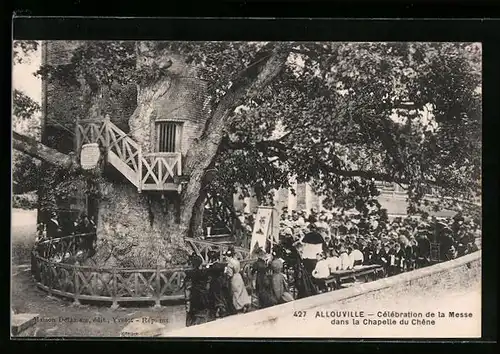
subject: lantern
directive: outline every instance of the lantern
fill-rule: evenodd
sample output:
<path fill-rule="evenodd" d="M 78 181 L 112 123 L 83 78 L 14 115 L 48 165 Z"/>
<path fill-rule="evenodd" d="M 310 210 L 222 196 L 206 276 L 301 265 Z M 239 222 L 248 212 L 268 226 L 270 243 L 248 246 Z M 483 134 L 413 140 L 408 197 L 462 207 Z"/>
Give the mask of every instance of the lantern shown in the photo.
<path fill-rule="evenodd" d="M 98 143 L 91 143 L 89 144 L 84 144 L 81 149 L 80 162 L 82 168 L 86 170 L 92 169 L 96 167 L 100 157 L 100 151 Z"/>

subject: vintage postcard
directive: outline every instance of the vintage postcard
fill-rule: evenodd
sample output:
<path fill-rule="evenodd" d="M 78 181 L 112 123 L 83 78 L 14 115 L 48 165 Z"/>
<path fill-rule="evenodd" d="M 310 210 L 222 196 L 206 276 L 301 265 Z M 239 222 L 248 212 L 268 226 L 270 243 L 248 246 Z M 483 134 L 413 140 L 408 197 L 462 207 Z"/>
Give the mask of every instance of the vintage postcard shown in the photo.
<path fill-rule="evenodd" d="M 442 42 L 324 42 L 13 40 L 12 180 L 12 256 L 11 333 L 13 337 L 194 337 L 283 338 L 481 338 L 481 211 L 482 43 Z"/>

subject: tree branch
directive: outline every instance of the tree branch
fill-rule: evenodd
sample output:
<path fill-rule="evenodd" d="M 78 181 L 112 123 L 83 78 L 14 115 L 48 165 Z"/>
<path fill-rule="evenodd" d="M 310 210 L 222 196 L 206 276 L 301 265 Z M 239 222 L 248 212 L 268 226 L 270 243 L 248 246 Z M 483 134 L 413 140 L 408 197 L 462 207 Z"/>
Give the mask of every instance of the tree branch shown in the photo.
<path fill-rule="evenodd" d="M 66 170 L 78 170 L 80 167 L 76 160 L 75 156 L 67 155 L 48 147 L 32 138 L 13 131 L 12 134 L 12 147 L 17 150 L 25 153 L 30 156 Z"/>

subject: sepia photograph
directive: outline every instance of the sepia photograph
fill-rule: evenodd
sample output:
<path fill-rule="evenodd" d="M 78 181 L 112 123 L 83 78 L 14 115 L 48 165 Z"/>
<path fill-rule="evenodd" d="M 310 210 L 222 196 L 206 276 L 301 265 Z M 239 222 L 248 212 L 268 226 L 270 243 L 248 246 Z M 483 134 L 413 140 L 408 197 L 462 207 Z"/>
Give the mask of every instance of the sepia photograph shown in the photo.
<path fill-rule="evenodd" d="M 12 64 L 11 337 L 28 338 L 77 337 L 240 338 L 481 338 L 482 132 L 482 44 L 477 42 L 391 42 L 84 40 L 12 40 Z"/>

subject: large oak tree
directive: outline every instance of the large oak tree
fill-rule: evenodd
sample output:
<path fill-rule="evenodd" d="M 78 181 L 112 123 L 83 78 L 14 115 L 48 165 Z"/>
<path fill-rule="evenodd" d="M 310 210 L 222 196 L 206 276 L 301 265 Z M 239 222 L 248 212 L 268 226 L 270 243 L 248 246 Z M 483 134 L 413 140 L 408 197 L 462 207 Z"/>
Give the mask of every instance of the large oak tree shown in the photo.
<path fill-rule="evenodd" d="M 411 212 L 416 210 L 431 187 L 441 196 L 453 199 L 470 199 L 477 196 L 480 190 L 481 120 L 481 47 L 475 44 L 445 43 L 296 43 L 224 42 L 84 42 L 74 52 L 68 64 L 42 67 L 41 76 L 79 89 L 87 117 L 100 117 L 106 110 L 109 97 L 132 85 L 136 86 L 137 103 L 127 122 L 130 135 L 139 143 L 147 145 L 148 134 L 140 127 L 154 118 L 153 103 L 170 90 L 175 90 L 175 76 L 188 72 L 203 83 L 203 93 L 210 101 L 194 108 L 207 116 L 205 126 L 193 143 L 184 159 L 183 170 L 188 177 L 176 205 L 164 209 L 161 200 L 138 192 L 130 185 L 113 182 L 104 174 L 87 177 L 97 189 L 100 198 L 98 228 L 101 245 L 96 261 L 102 262 L 110 256 L 122 264 L 176 263 L 181 261 L 184 238 L 195 233 L 200 225 L 199 215 L 207 191 L 230 195 L 237 190 L 255 194 L 264 203 L 274 189 L 287 186 L 292 175 L 300 182 L 311 181 L 318 192 L 326 196 L 326 204 L 358 209 L 365 214 L 377 193 L 374 180 L 400 183 L 407 188 Z M 13 147 L 68 171 L 67 176 L 81 176 L 76 159 L 14 132 Z M 69 116 L 58 124 L 74 130 L 75 117 Z"/>

